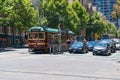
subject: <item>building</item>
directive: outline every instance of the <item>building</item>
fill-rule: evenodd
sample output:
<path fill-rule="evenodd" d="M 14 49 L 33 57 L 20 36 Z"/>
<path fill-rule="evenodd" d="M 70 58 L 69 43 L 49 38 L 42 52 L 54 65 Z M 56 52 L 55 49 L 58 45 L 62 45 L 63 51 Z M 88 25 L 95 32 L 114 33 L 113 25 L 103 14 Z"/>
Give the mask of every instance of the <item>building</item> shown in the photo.
<path fill-rule="evenodd" d="M 97 10 L 101 12 L 105 17 L 106 15 L 106 19 L 111 22 L 113 22 L 113 20 L 111 16 L 111 12 L 113 11 L 113 5 L 116 4 L 117 0 L 92 0 L 92 3 L 97 5 Z"/>
<path fill-rule="evenodd" d="M 14 27 L 4 26 L 0 26 L 0 48 L 7 47 L 12 47 L 19 46 L 16 44 L 19 44 L 21 39 L 20 40 L 21 37 L 18 33 L 18 29 Z"/>

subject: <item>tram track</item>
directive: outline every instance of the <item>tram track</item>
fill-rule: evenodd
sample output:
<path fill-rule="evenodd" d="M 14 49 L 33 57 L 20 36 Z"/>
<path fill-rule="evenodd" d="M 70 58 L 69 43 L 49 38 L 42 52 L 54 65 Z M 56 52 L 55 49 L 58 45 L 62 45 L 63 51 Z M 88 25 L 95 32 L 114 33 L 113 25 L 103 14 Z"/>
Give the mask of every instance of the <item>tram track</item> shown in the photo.
<path fill-rule="evenodd" d="M 120 78 L 104 77 L 98 76 L 83 75 L 73 74 L 68 74 L 54 73 L 42 72 L 38 72 L 24 71 L 19 71 L 15 70 L 17 71 L 13 70 L 0 70 L 0 72 L 4 72 L 15 73 L 30 74 L 44 75 L 48 76 L 46 75 L 51 76 L 55 76 L 68 77 L 74 77 L 83 78 L 92 79 L 99 80 L 97 79 L 104 80 L 102 79 L 113 80 L 120 80 Z"/>

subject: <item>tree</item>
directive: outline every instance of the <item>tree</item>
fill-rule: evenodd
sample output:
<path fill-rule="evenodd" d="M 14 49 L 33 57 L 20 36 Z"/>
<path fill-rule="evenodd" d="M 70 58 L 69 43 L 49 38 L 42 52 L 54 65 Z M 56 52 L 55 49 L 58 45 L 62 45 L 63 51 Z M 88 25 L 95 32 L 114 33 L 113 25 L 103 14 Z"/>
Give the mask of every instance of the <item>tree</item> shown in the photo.
<path fill-rule="evenodd" d="M 80 34 L 80 30 L 85 28 L 87 23 L 88 23 L 89 17 L 89 16 L 85 8 L 84 9 L 84 5 L 83 7 L 82 4 L 77 0 L 76 0 L 70 4 L 69 5 L 67 11 L 68 9 L 67 13 L 68 11 L 68 17 L 65 17 L 69 19 L 67 20 L 66 23 L 69 23 L 69 25 L 72 24 L 71 26 L 73 26 L 72 30 L 75 30 L 73 31 L 77 33 L 75 34 Z M 71 20 L 72 21 L 68 22 L 67 21 Z M 71 19 L 68 18 L 70 18 L 71 15 Z M 70 29 L 72 28 L 70 27 L 69 27 Z"/>
<path fill-rule="evenodd" d="M 33 8 L 31 3 L 30 0 L 1 0 L 0 3 L 0 24 L 3 26 L 7 26 L 5 27 L 9 26 L 13 27 L 18 28 L 19 31 L 21 31 L 25 29 L 27 29 L 32 26 L 36 25 L 36 24 L 38 21 L 38 11 Z"/>
<path fill-rule="evenodd" d="M 72 7 L 72 3 L 68 5 L 66 15 L 67 15 L 64 21 L 64 24 L 67 29 L 74 31 L 74 32 L 79 34 L 79 32 L 77 31 L 80 30 L 80 26 L 78 24 L 80 24 L 80 20 L 78 16 L 76 15 L 78 15 L 74 10 Z M 79 26 L 79 29 L 77 30 L 78 26 Z"/>
<path fill-rule="evenodd" d="M 3 27 L 9 25 L 9 22 L 10 18 L 9 17 L 12 11 L 12 9 L 11 5 L 10 0 L 1 0 L 0 3 L 0 25 Z"/>
<path fill-rule="evenodd" d="M 119 37 L 120 39 L 120 29 L 118 29 L 117 32 L 117 37 Z"/>
<path fill-rule="evenodd" d="M 60 22 L 60 20 L 58 19 L 62 18 L 62 23 L 64 27 L 65 28 L 71 30 L 78 34 L 80 33 L 80 30 L 84 28 L 86 23 L 87 23 L 88 19 L 89 19 L 88 14 L 86 11 L 86 9 L 82 6 L 78 0 L 76 0 L 70 3 L 68 3 L 68 0 L 44 0 L 43 4 L 43 8 L 45 16 L 47 20 L 47 22 L 50 27 L 57 28 L 57 27 Z"/>
<path fill-rule="evenodd" d="M 87 29 L 87 33 L 86 31 L 87 35 L 88 36 L 92 36 L 92 38 L 95 33 L 96 33 L 100 35 L 101 34 L 104 32 L 104 27 L 107 25 L 104 23 L 105 19 L 101 13 L 97 11 L 96 12 L 95 11 L 91 17 L 90 17 L 88 26 L 89 26 Z"/>
<path fill-rule="evenodd" d="M 13 0 L 13 8 L 12 13 L 10 17 L 11 18 L 10 22 L 11 24 L 10 25 L 14 27 L 17 27 L 20 31 L 25 30 L 29 29 L 28 28 L 33 26 L 36 25 L 37 21 L 38 23 L 38 11 L 33 8 L 31 3 L 30 0 Z"/>
<path fill-rule="evenodd" d="M 103 31 L 108 33 L 109 34 L 113 34 L 111 35 L 116 36 L 117 31 L 116 27 L 113 23 L 109 22 L 106 22 L 107 26 L 104 28 L 107 30 Z"/>
<path fill-rule="evenodd" d="M 55 28 L 57 28 L 58 24 L 60 23 L 59 19 L 60 17 L 63 18 L 66 16 L 66 8 L 68 4 L 68 0 L 44 0 L 43 2 L 43 6 L 44 16 L 47 20 L 48 26 Z"/>
<path fill-rule="evenodd" d="M 106 33 L 107 34 L 111 34 L 115 35 L 116 33 L 116 29 L 115 25 L 110 22 L 107 21 L 105 17 L 106 16 L 104 16 L 100 13 L 98 12 L 97 12 L 93 13 L 93 14 L 90 20 L 91 20 L 92 24 L 91 22 L 92 25 L 87 29 L 89 31 L 87 33 L 90 37 L 91 35 L 90 36 L 91 33 L 95 34 L 96 33 L 100 35 Z"/>
<path fill-rule="evenodd" d="M 115 18 L 120 18 L 120 0 L 117 0 L 117 4 L 115 4 L 113 8 L 113 12 L 111 14 L 112 17 Z"/>
<path fill-rule="evenodd" d="M 115 4 L 113 8 L 113 12 L 111 14 L 112 18 L 117 20 L 117 23 L 119 18 L 120 20 L 120 0 L 117 0 L 117 4 Z M 119 29 L 117 31 L 119 37 L 119 35 L 120 30 Z"/>

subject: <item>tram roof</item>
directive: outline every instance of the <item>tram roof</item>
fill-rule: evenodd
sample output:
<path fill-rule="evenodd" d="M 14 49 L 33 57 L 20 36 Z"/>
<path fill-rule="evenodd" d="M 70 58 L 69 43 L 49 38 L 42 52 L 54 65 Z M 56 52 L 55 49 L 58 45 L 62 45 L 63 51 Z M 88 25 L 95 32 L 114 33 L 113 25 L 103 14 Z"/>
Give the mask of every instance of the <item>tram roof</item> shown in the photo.
<path fill-rule="evenodd" d="M 51 32 L 55 33 L 53 32 L 58 33 L 59 30 L 57 29 L 52 28 L 48 27 L 44 28 L 45 27 L 32 27 L 28 30 L 31 32 L 35 32 L 44 31 Z M 74 32 L 70 31 L 68 31 L 68 34 L 76 34 Z"/>

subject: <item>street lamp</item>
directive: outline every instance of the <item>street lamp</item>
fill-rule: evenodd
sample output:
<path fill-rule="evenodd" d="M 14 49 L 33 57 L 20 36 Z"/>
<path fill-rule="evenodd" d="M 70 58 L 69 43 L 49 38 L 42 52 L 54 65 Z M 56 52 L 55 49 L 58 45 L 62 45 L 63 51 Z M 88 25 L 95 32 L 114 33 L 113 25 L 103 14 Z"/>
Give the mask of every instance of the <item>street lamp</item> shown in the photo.
<path fill-rule="evenodd" d="M 89 2 L 88 5 L 89 11 L 91 9 L 92 3 L 93 2 Z"/>
<path fill-rule="evenodd" d="M 63 26 L 62 24 L 66 16 L 62 17 L 61 16 L 60 14 L 59 19 L 58 30 L 59 30 L 58 33 L 59 42 L 58 40 L 59 44 L 59 51 L 61 51 L 62 38 L 61 38 Z"/>
<path fill-rule="evenodd" d="M 93 12 L 97 11 L 97 5 L 96 4 L 92 4 L 92 10 Z"/>
<path fill-rule="evenodd" d="M 61 41 L 61 31 L 63 18 L 60 16 L 59 19 L 58 29 L 59 31 L 58 35 L 59 39 L 59 44 L 60 46 L 62 42 Z"/>

